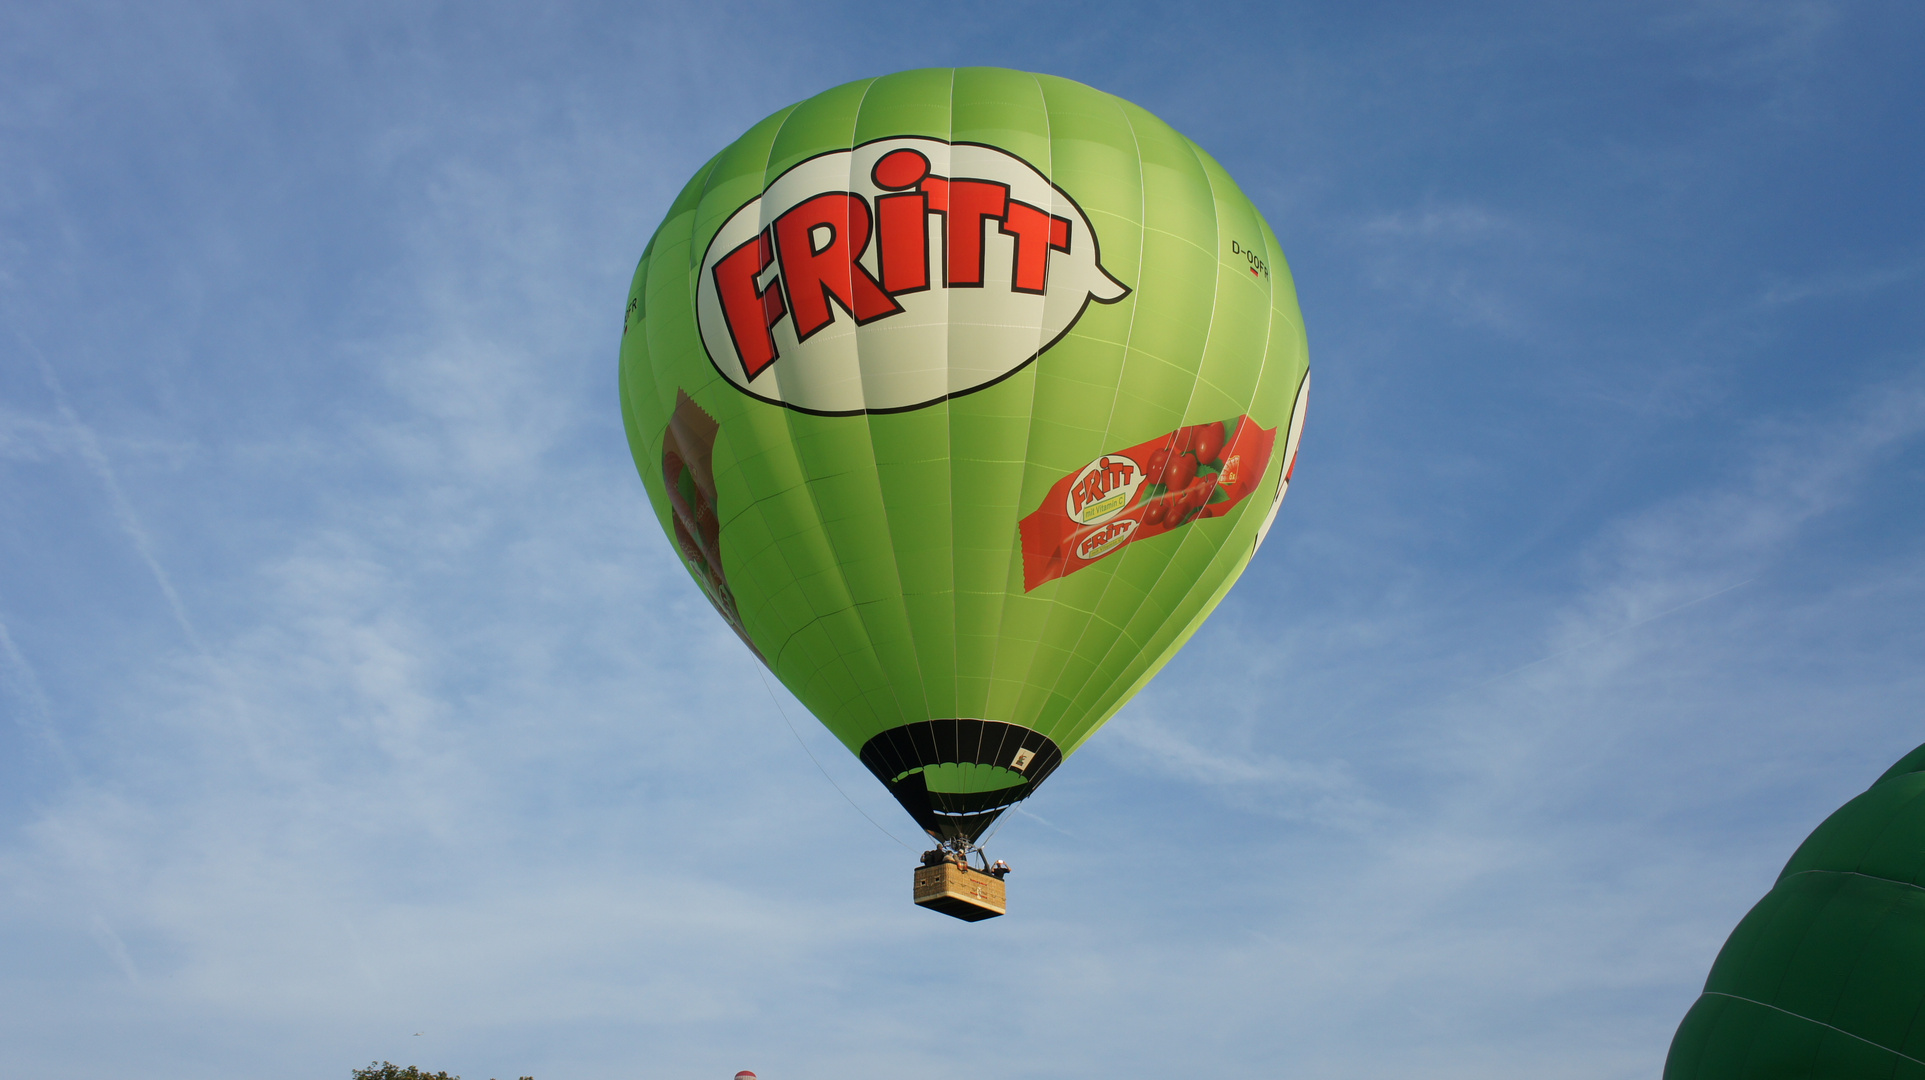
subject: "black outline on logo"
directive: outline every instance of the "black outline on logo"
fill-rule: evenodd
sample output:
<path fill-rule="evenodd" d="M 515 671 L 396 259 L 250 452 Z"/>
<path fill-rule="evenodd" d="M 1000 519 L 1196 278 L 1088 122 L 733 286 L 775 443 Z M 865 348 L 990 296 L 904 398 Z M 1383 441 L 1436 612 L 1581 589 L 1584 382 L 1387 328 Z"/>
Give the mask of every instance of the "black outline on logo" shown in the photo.
<path fill-rule="evenodd" d="M 1091 222 L 1089 229 L 1094 266 L 1124 291 L 1114 299 L 1100 300 L 1087 290 L 1081 304 L 1064 329 L 1028 357 L 997 377 L 963 390 L 948 393 L 910 405 L 849 410 L 824 410 L 810 408 L 756 394 L 729 377 L 715 357 L 702 334 L 699 307 L 695 314 L 696 328 L 706 356 L 717 373 L 737 391 L 756 400 L 810 415 L 833 416 L 884 415 L 912 411 L 989 389 L 1027 368 L 1064 337 L 1078 324 L 1092 301 L 1105 304 L 1118 303 L 1130 296 L 1135 289 L 1114 276 L 1103 265 L 1100 252 L 1100 240 Z M 1084 222 L 1089 223 L 1088 214 L 1071 195 L 1024 158 L 996 145 L 971 141 L 952 141 L 912 135 L 893 135 L 869 140 L 851 147 L 826 150 L 798 161 L 765 185 L 762 190 L 727 214 L 703 247 L 703 263 L 722 226 L 749 205 L 761 199 L 767 191 L 789 173 L 817 158 L 855 151 L 874 143 L 916 140 L 952 146 L 967 146 L 987 149 L 1019 161 L 1064 197 Z M 947 273 L 947 250 L 942 254 L 945 278 Z M 782 285 L 786 298 L 787 284 L 785 280 Z"/>

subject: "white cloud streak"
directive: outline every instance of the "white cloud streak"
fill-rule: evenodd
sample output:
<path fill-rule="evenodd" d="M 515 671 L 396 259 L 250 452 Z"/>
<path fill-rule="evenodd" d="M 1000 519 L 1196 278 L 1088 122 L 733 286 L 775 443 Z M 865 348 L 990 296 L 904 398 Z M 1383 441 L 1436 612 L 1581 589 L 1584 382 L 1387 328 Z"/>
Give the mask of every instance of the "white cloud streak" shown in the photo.
<path fill-rule="evenodd" d="M 16 643 L 4 620 L 0 618 L 0 655 L 4 655 L 6 662 L 5 681 L 22 708 L 15 714 L 20 726 L 45 747 L 70 779 L 78 775 L 76 763 L 60 736 L 53 717 L 52 705 L 36 672 Z"/>
<path fill-rule="evenodd" d="M 149 534 L 125 493 L 114 469 L 94 432 L 78 418 L 53 367 L 39 348 L 16 328 L 15 336 L 34 359 L 42 381 L 50 392 L 62 422 L 71 436 L 71 446 L 99 482 L 120 528 L 152 576 L 154 583 L 164 598 L 179 629 L 198 655 L 208 657 L 208 651 L 168 573 L 157 557 Z"/>

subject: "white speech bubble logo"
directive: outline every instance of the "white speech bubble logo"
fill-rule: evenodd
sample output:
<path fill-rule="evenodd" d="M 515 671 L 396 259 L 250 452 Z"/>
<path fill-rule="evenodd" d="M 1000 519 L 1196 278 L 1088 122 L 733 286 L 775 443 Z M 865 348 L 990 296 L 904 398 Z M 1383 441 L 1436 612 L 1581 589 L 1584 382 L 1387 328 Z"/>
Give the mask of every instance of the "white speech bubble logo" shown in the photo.
<path fill-rule="evenodd" d="M 703 344 L 715 368 L 739 389 L 761 400 L 811 413 L 835 415 L 909 411 L 990 386 L 1024 367 L 1068 332 L 1091 302 L 1115 303 L 1131 291 L 1102 267 L 1095 232 L 1080 206 L 1027 162 L 995 147 L 922 138 L 891 138 L 813 157 L 790 168 L 726 220 L 706 250 L 699 275 L 696 310 Z"/>

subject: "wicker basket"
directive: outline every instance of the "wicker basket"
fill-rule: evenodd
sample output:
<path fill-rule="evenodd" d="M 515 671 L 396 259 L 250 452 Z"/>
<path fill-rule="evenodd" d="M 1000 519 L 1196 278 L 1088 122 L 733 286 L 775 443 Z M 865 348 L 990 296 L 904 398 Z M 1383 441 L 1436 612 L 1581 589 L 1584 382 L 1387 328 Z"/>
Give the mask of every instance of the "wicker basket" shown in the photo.
<path fill-rule="evenodd" d="M 915 872 L 913 897 L 916 904 L 967 921 L 977 921 L 1006 914 L 1006 894 L 1004 881 L 987 873 L 951 862 L 944 862 L 933 866 L 918 867 Z"/>

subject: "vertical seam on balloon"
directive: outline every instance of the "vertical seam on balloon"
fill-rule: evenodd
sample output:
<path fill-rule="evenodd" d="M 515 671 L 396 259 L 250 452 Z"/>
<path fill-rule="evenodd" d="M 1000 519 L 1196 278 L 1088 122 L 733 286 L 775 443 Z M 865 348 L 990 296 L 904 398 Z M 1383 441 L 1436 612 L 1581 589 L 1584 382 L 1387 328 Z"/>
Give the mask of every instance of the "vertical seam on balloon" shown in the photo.
<path fill-rule="evenodd" d="M 1871 934 L 1865 939 L 1859 943 L 1859 947 L 1853 954 L 1848 969 L 1855 966 L 1864 953 L 1871 946 Z M 1832 891 L 1831 895 L 1827 897 L 1819 911 L 1827 910 L 1837 901 L 1842 888 L 1842 881 L 1841 887 Z M 1799 950 L 1812 937 L 1813 927 L 1811 923 L 1807 923 L 1804 932 L 1799 938 Z M 1874 933 L 1877 926 L 1889 920 L 1892 915 L 1891 908 L 1887 906 L 1873 925 Z M 1782 974 L 1778 983 L 1773 990 L 1773 997 L 1782 991 L 1785 980 L 1790 978 L 1789 965 L 1786 971 Z M 1842 984 L 1838 989 L 1836 994 L 1829 1003 L 1829 1007 L 1834 1010 L 1845 992 L 1845 988 Z M 1830 876 L 1845 877 L 1850 876 L 1867 877 L 1867 875 L 1852 874 L 1848 872 L 1827 872 L 1819 871 Z M 1823 1024 L 1828 1027 L 1833 1026 L 1815 1019 L 1811 1022 Z M 1813 1062 L 1815 1063 L 1817 1059 L 1814 1052 Z M 1835 1028 L 1845 1034 L 1852 1034 Z M 1798 949 L 1794 949 L 1793 954 L 1795 955 Z M 1790 1015 L 1800 1015 L 1791 1012 Z M 1865 1039 L 1866 1043 L 1872 1041 Z M 1872 1045 L 1882 1045 L 1876 1043 Z"/>
<path fill-rule="evenodd" d="M 1899 815 L 1896 813 L 1888 820 L 1885 825 L 1871 841 L 1866 844 L 1865 854 L 1861 856 L 1859 861 L 1861 865 L 1875 845 L 1898 826 Z M 1925 792 L 1915 792 L 1905 800 L 1901 807 L 1908 807 L 1911 803 L 1916 802 L 1925 797 Z M 1864 876 L 1878 878 L 1878 876 L 1860 871 L 1850 871 Z M 1902 884 L 1912 884 L 1904 882 L 1898 882 Z M 1894 879 L 1879 879 L 1883 880 L 1896 880 Z"/>
<path fill-rule="evenodd" d="M 687 293 L 685 305 L 677 305 L 692 313 L 698 311 L 696 300 L 699 283 L 699 269 L 703 260 L 704 251 L 697 244 L 701 216 L 700 209 L 709 196 L 722 156 L 728 152 L 726 148 L 709 159 L 701 174 L 701 193 L 688 209 L 687 269 L 683 273 L 683 286 Z M 669 385 L 673 381 L 656 378 L 654 382 L 658 401 L 663 411 L 671 415 L 677 404 L 673 394 L 682 387 Z M 673 350 L 664 350 L 660 353 L 665 357 L 672 355 Z M 651 359 L 657 354 L 657 350 L 650 348 Z"/>
<path fill-rule="evenodd" d="M 853 617 L 865 640 L 869 643 L 872 657 L 874 653 L 873 642 L 866 624 L 859 613 L 846 577 L 842 572 L 838 551 L 829 534 L 823 510 L 811 480 L 810 470 L 803 466 L 801 452 L 796 450 L 798 469 L 802 477 L 802 486 L 815 517 L 817 533 L 828 552 L 837 579 L 849 604 L 845 610 Z M 853 701 L 868 697 L 860 688 L 860 682 L 847 658 L 848 654 L 836 649 L 836 662 L 849 678 L 851 695 L 835 703 L 839 712 Z M 773 158 L 773 151 L 795 110 L 791 110 L 789 116 L 783 119 L 770 143 L 763 171 L 763 192 L 772 180 L 769 173 Z M 783 422 L 790 435 L 789 444 L 793 451 L 796 446 L 796 419 L 800 414 L 790 409 L 782 409 Z M 825 621 L 840 612 L 817 612 L 810 622 L 799 628 L 783 643 L 785 653 L 788 646 L 804 629 Z M 760 204 L 758 224 L 766 229 L 769 204 L 765 201 Z M 779 387 L 784 374 L 779 369 L 776 373 Z M 853 141 L 854 120 L 852 120 L 850 141 Z M 785 399 L 789 396 L 784 387 L 783 394 Z M 879 661 L 876 666 L 880 669 Z M 833 649 L 832 638 L 830 644 Z"/>
<path fill-rule="evenodd" d="M 1131 679 L 1125 686 L 1134 686 L 1142 677 L 1142 673 L 1153 668 L 1160 668 L 1160 664 L 1174 658 L 1174 652 L 1180 651 L 1180 646 L 1174 647 L 1167 645 L 1161 649 L 1153 647 L 1165 630 L 1174 625 L 1175 629 L 1165 640 L 1170 643 L 1187 642 L 1188 637 L 1193 634 L 1212 608 L 1210 600 L 1219 590 L 1227 592 L 1227 587 L 1234 583 L 1225 581 L 1206 596 L 1194 617 L 1179 621 L 1174 616 L 1165 620 L 1155 633 L 1146 638 L 1145 645 L 1136 650 L 1150 659 L 1136 677 Z M 1226 544 L 1220 544 L 1198 574 L 1199 580 L 1210 574 L 1232 549 Z M 1118 640 L 1103 657 L 1103 662 L 1107 662 L 1112 654 L 1119 648 L 1127 647 L 1137 648 L 1129 639 L 1126 626 L 1119 629 Z M 1104 723 L 1127 703 L 1128 698 L 1120 696 L 1108 709 L 1091 715 L 1101 715 Z M 1174 607 L 1179 609 L 1198 594 L 1194 584 L 1182 596 Z M 1079 745 L 1102 724 L 1093 724 L 1078 740 L 1075 745 Z M 1089 680 L 1077 691 L 1079 698 L 1088 688 Z M 1157 584 L 1161 583 L 1163 575 L 1159 573 Z M 1236 556 L 1230 555 L 1233 562 Z M 1176 562 L 1173 555 L 1171 563 Z"/>
<path fill-rule="evenodd" d="M 1145 220 L 1147 216 L 1147 183 L 1144 175 L 1141 145 L 1124 103 L 1110 96 L 1105 95 L 1115 106 L 1126 127 L 1130 131 L 1138 170 L 1138 187 L 1139 205 L 1136 225 L 1139 232 L 1137 247 L 1137 262 L 1134 276 L 1139 289 L 1142 282 L 1147 231 Z M 1109 429 L 1114 417 L 1117 401 L 1120 397 L 1130 360 L 1139 298 L 1131 301 L 1129 323 L 1126 328 L 1121 367 L 1117 377 L 1117 385 L 1113 393 L 1110 416 L 1106 421 L 1103 438 L 1107 440 L 1110 436 Z M 1042 637 L 1047 638 L 1049 629 L 1061 612 L 1072 611 L 1061 599 L 1052 599 L 1050 614 L 1044 621 Z M 1096 620 L 1095 606 L 1100 606 L 1100 595 L 1097 604 L 1087 613 L 1082 613 L 1084 622 L 1077 639 L 1079 643 L 1086 632 L 1090 622 Z M 1053 687 L 1050 692 L 1041 695 L 1037 708 L 1039 714 L 1046 711 L 1055 693 Z M 1061 746 L 1073 741 L 1051 733 L 1051 737 Z M 1034 670 L 1035 662 L 1042 652 L 1039 648 L 1032 653 L 1030 670 Z M 1075 660 L 1076 653 L 1072 646 L 1065 662 L 1066 667 Z M 1097 451 L 1100 456 L 1104 451 L 1102 442 Z M 1056 591 L 1060 592 L 1064 586 L 1058 585 Z M 1091 228 L 1093 234 L 1094 225 L 1092 221 Z M 1069 719 L 1066 711 L 1064 719 Z M 1067 700 L 1073 703 L 1073 697 Z M 1043 730 L 1039 723 L 1038 730 Z"/>
<path fill-rule="evenodd" d="M 958 713 L 963 712 L 962 687 L 964 683 L 961 661 L 960 626 L 956 618 L 959 611 L 959 579 L 956 501 L 956 478 L 955 407 L 953 398 L 946 398 L 941 406 L 946 411 L 945 442 L 948 448 L 948 470 L 950 474 L 950 514 L 948 531 L 951 568 L 949 582 L 949 601 L 951 622 L 950 647 L 952 653 L 948 697 Z M 949 70 L 948 110 L 945 141 L 951 145 L 949 168 L 953 174 L 957 69 L 952 66 Z M 950 301 L 948 290 L 943 290 L 945 332 L 943 336 L 945 373 L 950 362 L 951 342 L 949 315 Z M 945 389 L 949 386 L 945 375 Z"/>
<path fill-rule="evenodd" d="M 858 332 L 852 335 L 856 354 L 859 391 L 863 408 L 861 419 L 869 443 L 870 463 L 875 475 L 876 500 L 882 514 L 887 552 L 898 584 L 894 602 L 907 636 L 904 645 L 915 668 L 917 688 L 922 699 L 920 713 L 912 715 L 904 706 L 900 687 L 878 657 L 878 666 L 896 702 L 900 724 L 929 719 L 927 695 L 913 626 L 909 620 L 903 576 L 895 545 L 895 532 L 877 457 L 873 415 L 868 412 L 866 368 L 862 361 L 861 349 L 862 335 Z M 853 148 L 856 132 L 861 126 L 862 109 L 870 92 L 880 79 L 875 79 L 866 86 L 855 110 L 850 139 Z M 850 179 L 847 190 L 856 191 L 855 157 L 852 152 L 849 163 Z M 874 640 L 864 619 L 864 628 L 873 648 Z"/>
<path fill-rule="evenodd" d="M 1036 430 L 1035 408 L 1042 376 L 1042 362 L 1039 347 L 1035 363 L 1028 368 L 1031 390 L 1022 458 L 1017 472 L 1016 489 L 1012 502 L 1017 520 L 1017 535 L 1011 543 L 1003 575 L 1003 605 L 999 613 L 997 642 L 989 667 L 992 685 L 1000 660 L 1011 611 L 1009 582 L 1012 574 L 1019 571 L 1023 558 L 1020 524 L 1024 507 L 1024 493 L 1030 468 Z M 1045 126 L 1045 143 L 1049 157 L 1044 175 L 1055 190 L 1053 129 L 1048 100 L 1037 75 L 1028 73 L 1037 91 Z M 1015 680 L 1016 687 L 1007 723 L 1018 723 L 1035 717 L 1022 716 L 1021 709 L 1040 648 L 1029 649 L 1029 664 L 1024 668 L 1022 678 Z M 1039 346 L 1047 327 L 1047 301 L 1038 330 Z M 1048 627 L 1047 616 L 1042 625 Z"/>
<path fill-rule="evenodd" d="M 1811 937 L 1811 926 L 1807 922 L 1798 940 L 1798 945 L 1793 948 L 1793 955 Z M 1781 971 L 1778 980 L 1771 988 L 1771 995 L 1775 997 L 1782 991 L 1785 979 L 1789 977 L 1789 973 Z M 1835 887 L 1819 907 L 1820 911 L 1829 906 L 1836 897 L 1837 891 Z M 1783 913 L 1782 903 L 1773 913 L 1774 917 Z"/>
<path fill-rule="evenodd" d="M 1287 475 L 1293 463 L 1289 458 L 1291 451 L 1289 440 L 1298 420 L 1299 404 L 1307 413 L 1307 398 L 1305 394 L 1310 369 L 1306 339 L 1303 361 L 1303 372 L 1289 392 L 1291 402 L 1285 424 L 1281 430 L 1284 444 L 1282 453 L 1278 455 L 1279 481 L 1270 508 L 1266 510 L 1266 521 L 1273 517 L 1287 491 Z M 1256 386 L 1261 388 L 1276 335 L 1277 326 L 1281 312 L 1277 304 L 1277 285 L 1274 269 L 1280 267 L 1288 274 L 1288 264 L 1271 228 L 1263 221 L 1264 243 L 1273 271 L 1266 276 L 1269 283 L 1269 317 L 1266 329 L 1265 351 Z M 1252 558 L 1260 545 L 1267 537 L 1264 522 L 1259 522 L 1257 535 L 1253 537 Z M 1300 310 L 1297 322 L 1301 324 Z"/>
<path fill-rule="evenodd" d="M 1202 519 L 1197 518 L 1184 528 L 1176 550 L 1172 551 L 1157 572 L 1156 577 L 1144 591 L 1146 596 L 1154 593 L 1167 577 L 1171 568 L 1183 555 L 1185 550 L 1201 533 L 1196 527 Z M 1103 668 L 1114 654 L 1130 640 L 1126 623 L 1117 627 L 1116 637 L 1100 659 L 1093 664 L 1089 674 L 1070 699 L 1072 706 L 1086 693 L 1091 685 L 1097 681 Z M 1204 343 L 1198 355 L 1196 374 L 1193 378 L 1190 391 L 1180 418 L 1187 418 L 1189 410 L 1195 399 L 1196 383 L 1200 381 L 1202 360 L 1215 329 L 1216 305 L 1220 290 L 1220 272 L 1212 278 L 1211 320 L 1205 334 Z M 1206 169 L 1202 165 L 1201 159 L 1196 157 L 1194 144 L 1179 133 L 1171 132 L 1189 147 L 1210 193 L 1210 206 L 1212 214 L 1213 232 L 1212 254 L 1220 261 L 1220 256 L 1215 256 L 1221 249 L 1220 220 L 1217 210 L 1214 185 Z M 1118 554 L 1122 560 L 1108 578 L 1092 612 L 1091 624 L 1100 621 L 1094 610 L 1100 607 L 1111 586 L 1129 564 L 1127 560 L 1131 550 L 1127 547 Z M 1214 553 L 1203 569 L 1207 573 L 1217 560 Z M 1105 446 L 1114 435 L 1106 424 Z M 1185 592 L 1182 599 L 1186 599 L 1194 592 L 1195 586 L 1193 582 L 1190 589 Z M 1225 545 L 1217 544 L 1217 554 L 1221 551 Z M 1141 169 L 1141 156 L 1139 147 L 1139 169 Z M 1118 701 L 1115 708 L 1120 709 L 1122 702 Z M 1113 423 L 1114 407 L 1109 423 Z M 1083 636 L 1087 636 L 1088 630 L 1087 624 Z M 1079 746 L 1082 739 L 1074 740 Z M 1155 664 L 1153 657 L 1148 663 Z M 1160 358 L 1165 363 L 1169 363 L 1167 359 Z M 1083 641 L 1079 636 L 1078 645 Z M 1089 730 L 1094 731 L 1094 724 Z"/>
<path fill-rule="evenodd" d="M 688 212 L 688 258 L 693 260 L 692 266 L 683 272 L 683 284 L 688 293 L 686 310 L 695 311 L 695 292 L 698 274 L 688 271 L 700 267 L 701 255 L 695 248 L 700 207 L 707 197 L 712 180 L 725 149 L 709 159 L 702 171 L 702 193 L 695 199 Z M 658 377 L 654 367 L 657 350 L 649 348 L 652 384 L 658 405 L 663 411 L 672 413 L 674 407 L 673 388 L 665 389 L 668 382 Z M 646 324 L 648 320 L 644 319 L 644 346 L 648 345 Z"/>
<path fill-rule="evenodd" d="M 1873 927 L 1873 932 L 1860 942 L 1859 948 L 1853 954 L 1850 967 L 1855 969 L 1869 950 L 1873 947 L 1873 940 L 1879 928 L 1898 916 L 1889 902 Z M 1870 875 L 1847 871 L 1838 873 L 1845 877 L 1858 877 L 1873 881 L 1890 881 Z M 1831 1008 L 1835 1011 L 1845 995 L 1846 987 L 1841 985 L 1831 1003 Z M 1890 882 L 1906 887 L 1916 888 L 1902 882 Z"/>
<path fill-rule="evenodd" d="M 1674 1034 L 1665 1064 L 1668 1070 L 1673 1057 L 1677 1054 L 1678 1040 L 1683 1032 L 1684 1024 L 1689 1024 L 1691 1014 L 1697 1011 L 1698 1004 L 1702 1003 L 1704 996 L 1701 991 L 1701 996 L 1688 1011 L 1685 1020 L 1681 1024 L 1678 1032 Z M 1701 1039 L 1697 1044 L 1687 1066 L 1686 1075 L 1697 1075 L 1708 1047 L 1708 1041 Z M 1702 1022 L 1716 1025 L 1716 1017 Z M 1720 1007 L 1720 1013 L 1728 1010 L 1729 1006 Z"/>
<path fill-rule="evenodd" d="M 1723 964 L 1726 954 L 1731 949 L 1732 941 L 1728 938 L 1726 943 L 1714 960 L 1710 971 L 1707 976 L 1705 993 L 1710 993 L 1711 979 L 1717 975 L 1721 964 Z M 1743 964 L 1757 947 L 1755 935 L 1741 954 L 1732 958 L 1735 963 Z M 1770 898 L 1775 889 L 1775 884 L 1773 890 L 1768 890 L 1766 896 L 1760 900 L 1758 905 L 1754 905 L 1753 911 L 1748 913 L 1746 918 L 1755 913 L 1757 908 Z"/>
<path fill-rule="evenodd" d="M 1918 1027 L 1921 1015 L 1925 1013 L 1925 997 L 1916 1005 L 1899 1041 L 1899 1045 L 1910 1045 L 1912 1034 Z M 1860 876 L 1869 876 L 1876 880 L 1890 882 L 1915 888 L 1920 888 L 1913 883 L 1861 874 Z M 1908 804 L 1914 800 L 1907 800 Z"/>
<path fill-rule="evenodd" d="M 813 492 L 809 488 L 809 474 L 795 445 L 793 424 L 784 415 L 784 429 L 790 434 L 786 448 L 794 462 L 796 475 L 800 478 L 800 485 L 816 517 L 818 531 L 821 525 L 821 511 L 814 498 Z M 824 617 L 820 614 L 812 612 L 812 617 L 789 631 L 772 651 L 771 667 L 776 672 L 778 679 L 782 679 L 780 668 L 787 653 L 804 632 L 820 623 Z M 773 150 L 789 117 L 799 106 L 791 106 L 772 134 L 766 148 L 762 174 L 764 195 L 768 181 L 769 166 L 773 159 Z M 784 547 L 778 543 L 776 550 L 788 572 L 788 580 L 795 585 L 799 595 L 806 599 L 806 593 L 802 588 L 802 575 Z M 767 206 L 765 202 L 758 207 L 758 226 L 765 229 L 768 223 L 766 219 Z M 777 596 L 786 589 L 771 593 L 771 601 Z M 801 701 L 800 695 L 794 688 L 790 689 Z M 782 372 L 777 372 L 778 383 L 782 376 Z M 833 548 L 829 547 L 830 556 L 833 557 Z M 696 288 L 699 281 L 690 286 Z M 786 414 L 790 410 L 782 410 Z"/>
<path fill-rule="evenodd" d="M 1915 1005 L 1912 1015 L 1905 1028 L 1903 1035 L 1899 1041 L 1899 1045 L 1910 1045 L 1912 1034 L 1918 1027 L 1921 1014 L 1925 1014 L 1925 998 L 1922 998 L 1918 1005 Z"/>
<path fill-rule="evenodd" d="M 1278 310 L 1276 304 L 1276 280 L 1273 273 L 1267 278 L 1268 284 L 1266 303 L 1266 332 L 1263 355 L 1260 360 L 1257 375 L 1252 387 L 1252 406 L 1262 387 L 1276 335 Z M 1280 480 L 1277 498 L 1272 500 L 1272 506 L 1282 497 L 1281 478 L 1289 466 L 1283 459 L 1288 453 L 1289 434 L 1295 420 L 1298 397 L 1301 391 L 1301 378 L 1297 386 L 1290 389 L 1291 405 L 1283 427 L 1279 429 L 1285 444 L 1281 453 L 1276 454 Z M 1281 252 L 1272 248 L 1266 234 L 1265 239 L 1266 253 L 1274 266 L 1283 264 L 1280 258 Z M 1252 556 L 1259 541 L 1253 536 Z M 1258 523 L 1258 532 L 1262 531 L 1262 522 Z M 1265 223 L 1265 234 L 1271 232 Z M 1305 378 L 1308 370 L 1306 361 Z"/>
<path fill-rule="evenodd" d="M 898 688 L 883 663 L 872 628 L 864 609 L 868 604 L 856 600 L 841 553 L 832 543 L 830 548 L 835 557 L 834 566 L 845 594 L 850 598 L 849 611 L 861 631 L 868 655 L 876 673 L 881 679 L 895 705 L 896 722 L 882 722 L 882 728 L 900 725 L 908 715 L 904 708 Z M 872 79 L 867 82 L 851 116 L 850 127 L 847 141 L 853 151 L 856 130 L 860 123 L 861 107 L 878 79 Z M 850 335 L 851 347 L 856 352 L 858 388 L 866 412 L 866 387 L 861 380 L 863 374 L 860 349 L 861 335 L 852 330 Z M 869 444 L 871 469 L 875 471 L 878 504 L 881 500 L 879 469 L 875 469 L 873 432 L 868 425 L 867 414 L 862 417 L 864 434 Z M 855 692 L 872 716 L 876 711 L 870 700 L 870 692 L 861 689 L 858 681 Z M 822 523 L 825 540 L 829 535 L 820 505 L 815 503 L 818 519 Z M 859 469 L 848 469 L 836 475 L 847 475 Z M 888 510 L 884 505 L 883 510 L 886 527 Z M 891 545 L 890 556 L 893 563 L 894 551 Z M 791 414 L 795 411 L 785 409 L 784 414 Z M 792 431 L 793 416 L 789 416 Z M 850 654 L 839 653 L 840 658 Z M 783 398 L 789 397 L 785 390 Z M 898 575 L 900 593 L 900 574 Z"/>

